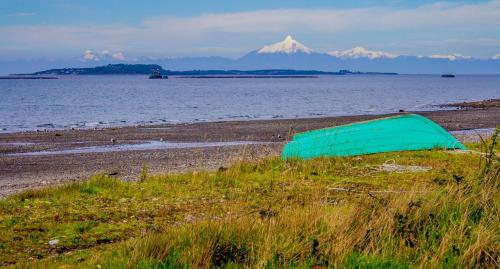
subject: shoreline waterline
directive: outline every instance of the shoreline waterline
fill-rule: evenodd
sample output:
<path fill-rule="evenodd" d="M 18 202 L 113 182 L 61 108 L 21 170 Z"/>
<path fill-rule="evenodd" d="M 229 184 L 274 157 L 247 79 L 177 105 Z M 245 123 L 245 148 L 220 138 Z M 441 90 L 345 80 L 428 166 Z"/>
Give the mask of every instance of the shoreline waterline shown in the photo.
<path fill-rule="evenodd" d="M 225 119 L 210 120 L 208 119 L 197 119 L 193 121 L 162 120 L 137 123 L 131 123 L 129 124 L 125 122 L 117 123 L 92 122 L 80 125 L 75 125 L 60 127 L 56 127 L 52 124 L 49 123 L 37 126 L 37 128 L 10 129 L 0 129 L 0 134 L 10 134 L 21 133 L 42 132 L 77 131 L 115 129 L 120 128 L 162 128 L 162 126 L 181 125 L 221 123 L 230 122 L 246 122 L 259 121 L 292 120 L 301 120 L 310 119 L 312 120 L 334 118 L 351 117 L 377 116 L 386 115 L 396 115 L 402 113 L 427 113 L 443 111 L 448 111 L 463 110 L 462 108 L 453 106 L 447 106 L 435 105 L 435 109 L 417 110 L 408 111 L 404 110 L 384 113 L 377 112 L 358 114 L 323 115 L 319 114 L 304 116 L 287 117 L 279 116 L 269 116 L 260 118 L 242 117 L 236 117 Z"/>

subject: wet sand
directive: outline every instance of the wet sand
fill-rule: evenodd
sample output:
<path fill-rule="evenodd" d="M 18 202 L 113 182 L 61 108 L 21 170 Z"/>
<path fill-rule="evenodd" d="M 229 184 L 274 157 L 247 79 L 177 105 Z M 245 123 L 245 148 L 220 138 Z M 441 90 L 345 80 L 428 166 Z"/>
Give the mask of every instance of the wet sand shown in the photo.
<path fill-rule="evenodd" d="M 334 126 L 398 114 L 394 114 L 295 119 L 214 122 L 184 124 L 171 124 L 100 129 L 96 130 L 70 130 L 10 133 L 0 134 L 0 197 L 26 189 L 86 179 L 96 173 L 107 173 L 126 180 L 136 180 L 143 166 L 148 165 L 150 173 L 167 173 L 183 171 L 193 171 L 203 169 L 218 169 L 241 159 L 246 160 L 278 155 L 284 144 L 293 133 Z M 478 102 L 454 104 L 458 109 L 417 113 L 432 119 L 449 131 L 494 128 L 500 124 L 500 114 L 499 99 L 482 101 L 478 106 Z M 193 146 L 156 149 L 152 148 L 140 149 L 142 143 L 161 142 L 193 142 Z M 22 155 L 15 154 L 59 150 L 72 150 L 77 153 Z M 130 144 L 137 145 L 133 150 L 108 151 L 108 148 L 125 147 Z M 461 134 L 456 137 L 466 141 L 474 140 L 475 134 Z M 104 149 L 99 152 L 80 151 L 89 147 Z M 237 142 L 230 145 L 218 145 L 211 142 L 232 142 Z M 244 144 L 244 140 L 252 143 Z M 195 144 L 199 142 L 206 144 Z"/>

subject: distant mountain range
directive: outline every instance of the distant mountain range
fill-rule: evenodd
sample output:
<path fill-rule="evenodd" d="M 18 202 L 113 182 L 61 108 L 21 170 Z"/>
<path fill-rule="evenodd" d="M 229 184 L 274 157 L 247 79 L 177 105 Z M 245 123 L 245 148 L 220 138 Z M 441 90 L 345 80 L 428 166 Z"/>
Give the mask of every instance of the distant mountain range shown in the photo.
<path fill-rule="evenodd" d="M 237 59 L 233 59 L 215 56 L 209 57 L 195 57 L 161 58 L 142 57 L 128 61 L 122 53 L 111 53 L 106 51 L 98 55 L 87 50 L 83 58 L 73 61 L 22 61 L 0 62 L 0 73 L 24 73 L 53 68 L 70 67 L 89 67 L 97 65 L 124 63 L 125 64 L 159 64 L 165 69 L 178 71 L 195 70 L 250 70 L 275 69 L 316 70 L 329 72 L 337 70 L 360 70 L 370 72 L 393 72 L 409 74 L 439 74 L 444 73 L 467 74 L 500 74 L 500 55 L 487 59 L 478 59 L 458 54 L 422 56 L 399 55 L 380 51 L 373 51 L 360 47 L 342 51 L 332 51 L 327 53 L 317 52 L 297 41 L 288 35 L 284 40 L 274 44 L 268 45 L 253 51 Z"/>
<path fill-rule="evenodd" d="M 178 71 L 165 70 L 160 65 L 152 64 L 107 64 L 109 65 L 86 68 L 73 68 L 51 69 L 24 75 L 110 75 L 131 75 L 135 74 L 148 75 L 155 71 L 160 71 L 161 75 L 176 76 L 253 76 L 307 76 L 330 75 L 350 75 L 354 74 L 373 75 L 381 74 L 388 75 L 396 75 L 396 73 L 392 73 L 356 72 L 352 72 L 348 70 L 341 70 L 337 72 L 330 72 L 311 70 L 270 69 L 262 70 L 200 70 Z"/>
<path fill-rule="evenodd" d="M 204 69 L 240 69 L 244 70 L 255 69 L 295 69 L 299 70 L 310 69 L 325 71 L 331 71 L 344 69 L 349 70 L 358 70 L 374 72 L 392 72 L 414 74 L 440 74 L 445 73 L 468 74 L 500 74 L 500 59 L 475 59 L 457 54 L 447 55 L 434 55 L 427 57 L 400 55 L 377 51 L 372 51 L 359 47 L 350 50 L 325 53 L 316 52 L 289 36 L 282 41 L 253 51 L 236 60 L 219 57 L 176 58 L 158 59 L 153 60 L 168 69 L 177 70 Z"/>

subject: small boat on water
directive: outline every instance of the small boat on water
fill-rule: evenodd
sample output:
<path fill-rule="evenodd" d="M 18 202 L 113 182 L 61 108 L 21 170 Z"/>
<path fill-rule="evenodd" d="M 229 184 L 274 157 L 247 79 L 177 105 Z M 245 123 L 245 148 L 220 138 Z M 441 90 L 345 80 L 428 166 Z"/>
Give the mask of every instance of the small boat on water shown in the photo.
<path fill-rule="evenodd" d="M 330 128 L 315 130 L 294 135 L 292 141 L 285 145 L 282 154 L 282 159 L 296 158 L 307 159 L 322 157 L 353 156 L 386 152 L 417 150 L 426 150 L 438 148 L 443 149 L 465 149 L 465 147 L 455 138 L 440 126 L 432 121 L 422 116 L 414 114 L 405 114 L 396 116 L 351 124 Z"/>
<path fill-rule="evenodd" d="M 154 71 L 150 74 L 149 79 L 168 79 L 168 76 L 162 76 L 162 75 L 160 71 L 161 70 L 156 70 Z"/>
<path fill-rule="evenodd" d="M 442 74 L 441 77 L 446 78 L 453 78 L 456 76 L 453 74 Z"/>

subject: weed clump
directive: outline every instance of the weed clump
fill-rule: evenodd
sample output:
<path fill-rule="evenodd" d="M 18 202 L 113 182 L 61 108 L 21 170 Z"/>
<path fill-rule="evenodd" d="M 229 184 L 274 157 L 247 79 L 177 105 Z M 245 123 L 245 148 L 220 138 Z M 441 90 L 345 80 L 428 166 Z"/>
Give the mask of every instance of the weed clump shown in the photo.
<path fill-rule="evenodd" d="M 148 179 L 149 167 L 145 164 L 144 166 L 143 164 L 141 171 L 140 170 L 139 182 L 144 182 Z"/>

